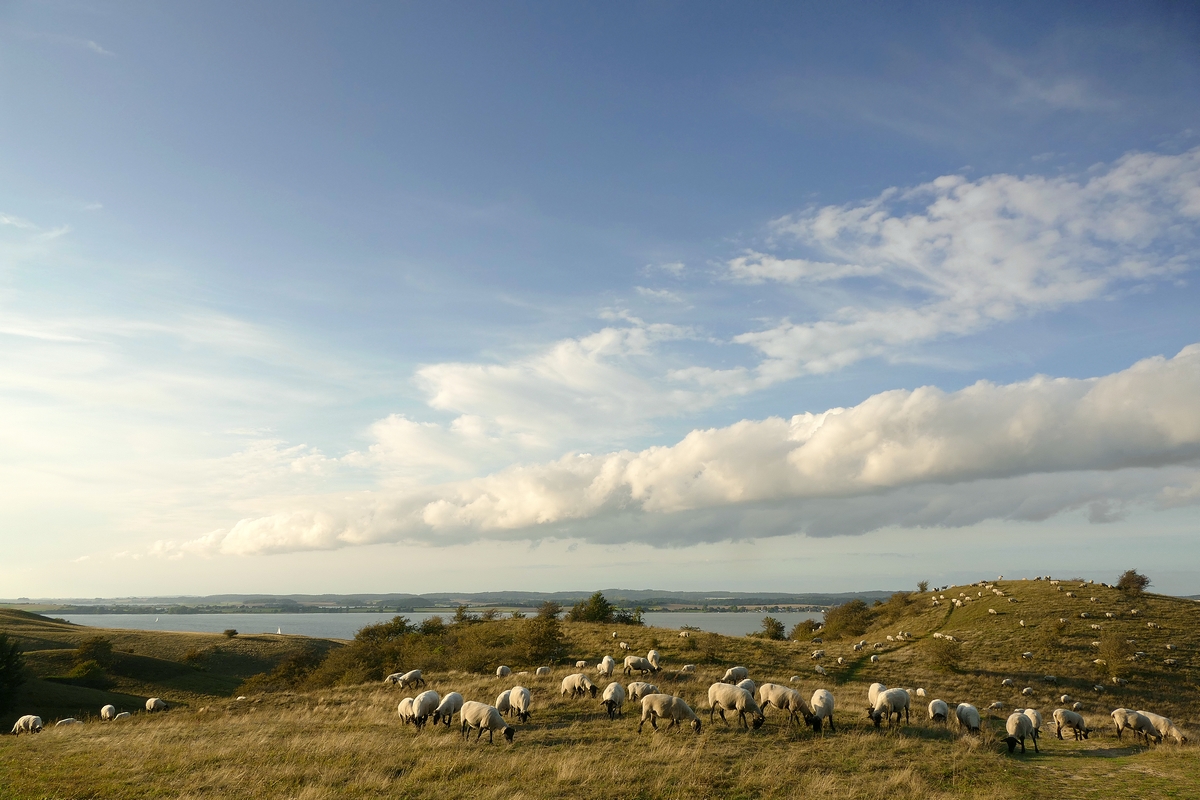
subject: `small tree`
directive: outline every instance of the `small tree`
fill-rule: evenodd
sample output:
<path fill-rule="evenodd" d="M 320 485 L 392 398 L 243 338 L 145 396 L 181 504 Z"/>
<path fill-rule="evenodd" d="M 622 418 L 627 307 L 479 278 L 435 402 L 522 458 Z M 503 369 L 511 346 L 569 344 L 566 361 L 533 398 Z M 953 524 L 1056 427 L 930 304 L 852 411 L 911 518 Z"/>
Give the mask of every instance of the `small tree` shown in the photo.
<path fill-rule="evenodd" d="M 788 638 L 799 641 L 809 639 L 813 637 L 821 624 L 815 620 L 809 619 L 798 622 L 791 630 Z"/>
<path fill-rule="evenodd" d="M 445 633 L 446 626 L 442 617 L 434 615 L 421 622 L 418 629 L 421 634 L 435 636 L 440 635 Z"/>
<path fill-rule="evenodd" d="M 91 661 L 96 662 L 101 668 L 108 669 L 113 665 L 114 659 L 112 643 L 104 636 L 93 636 L 83 641 L 76 649 L 73 659 L 76 665 Z"/>
<path fill-rule="evenodd" d="M 581 601 L 573 606 L 567 615 L 567 620 L 573 622 L 596 622 L 605 623 L 613 621 L 614 607 L 604 596 L 601 591 L 597 591 L 586 600 Z"/>
<path fill-rule="evenodd" d="M 499 611 L 495 608 L 487 608 L 481 614 L 480 619 L 484 621 L 494 621 L 498 619 Z"/>
<path fill-rule="evenodd" d="M 558 602 L 547 600 L 539 608 L 537 615 L 538 618 L 542 618 L 551 617 L 557 620 L 562 611 L 562 607 Z"/>
<path fill-rule="evenodd" d="M 468 606 L 464 604 L 457 606 L 453 622 L 455 624 L 467 624 L 477 621 L 473 614 L 468 613 Z"/>
<path fill-rule="evenodd" d="M 566 645 L 562 637 L 561 623 L 558 618 L 559 607 L 557 603 L 547 602 L 535 618 L 525 623 L 526 639 L 525 643 L 527 660 L 532 663 L 557 660 L 566 653 Z"/>
<path fill-rule="evenodd" d="M 526 614 L 519 610 L 516 609 L 511 612 L 511 619 L 517 620 L 526 618 Z"/>
<path fill-rule="evenodd" d="M 918 582 L 918 592 L 923 593 L 928 592 L 929 583 L 926 579 Z"/>
<path fill-rule="evenodd" d="M 1120 576 L 1117 583 L 1116 588 L 1121 591 L 1132 596 L 1139 596 L 1152 584 L 1149 578 L 1133 569 L 1129 569 Z"/>
<path fill-rule="evenodd" d="M 753 635 L 758 637 L 773 640 L 780 640 L 784 639 L 785 626 L 782 622 L 775 618 L 770 616 L 766 616 L 762 619 L 761 626 L 761 630 Z"/>
<path fill-rule="evenodd" d="M 231 628 L 223 630 L 223 635 L 228 638 L 233 638 L 237 636 L 239 632 L 235 629 Z"/>
<path fill-rule="evenodd" d="M 826 611 L 824 629 L 827 636 L 834 637 L 845 635 L 858 635 L 864 633 L 870 625 L 872 618 L 872 610 L 860 599 L 854 599 L 842 604 L 831 607 Z"/>
<path fill-rule="evenodd" d="M 0 714 L 9 711 L 12 707 L 16 690 L 27 679 L 24 670 L 25 663 L 16 641 L 10 641 L 6 633 L 0 632 Z"/>

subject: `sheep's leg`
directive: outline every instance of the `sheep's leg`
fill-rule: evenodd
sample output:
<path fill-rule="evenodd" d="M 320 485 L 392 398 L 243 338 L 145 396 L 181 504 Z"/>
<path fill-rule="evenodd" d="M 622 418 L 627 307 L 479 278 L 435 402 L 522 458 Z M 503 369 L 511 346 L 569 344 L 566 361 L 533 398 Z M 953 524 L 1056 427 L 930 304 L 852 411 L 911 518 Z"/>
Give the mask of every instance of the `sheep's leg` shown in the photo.
<path fill-rule="evenodd" d="M 1035 731 L 1032 737 L 1033 742 L 1035 750 L 1035 753 L 1040 753 L 1038 745 L 1038 735 L 1036 731 Z"/>
<path fill-rule="evenodd" d="M 834 725 L 834 720 L 831 712 L 828 716 L 829 728 L 831 733 L 836 733 Z"/>
<path fill-rule="evenodd" d="M 1063 726 L 1056 724 L 1056 734 L 1058 739 L 1063 740 L 1064 736 L 1063 738 L 1061 731 L 1062 727 Z M 1078 738 L 1077 736 L 1076 734 L 1076 738 Z"/>

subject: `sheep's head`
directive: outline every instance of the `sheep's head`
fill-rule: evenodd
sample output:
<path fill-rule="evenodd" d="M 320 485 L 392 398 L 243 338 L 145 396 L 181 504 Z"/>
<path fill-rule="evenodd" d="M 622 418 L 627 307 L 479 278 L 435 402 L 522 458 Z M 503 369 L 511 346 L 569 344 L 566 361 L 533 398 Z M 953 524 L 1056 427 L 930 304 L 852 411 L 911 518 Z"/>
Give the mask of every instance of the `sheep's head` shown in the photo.
<path fill-rule="evenodd" d="M 763 725 L 764 721 L 764 717 L 760 715 L 753 718 L 752 725 L 753 729 L 757 730 Z"/>
<path fill-rule="evenodd" d="M 1002 740 L 1007 744 L 1009 754 L 1014 754 L 1016 746 L 1018 741 L 1017 737 L 1009 736 Z"/>
<path fill-rule="evenodd" d="M 510 743 L 512 743 L 515 733 L 514 729 L 510 726 L 506 726 L 503 731 L 503 734 L 506 740 Z"/>
<path fill-rule="evenodd" d="M 691 723 L 694 733 L 700 734 L 701 730 L 701 723 L 699 719 L 693 719 Z"/>
<path fill-rule="evenodd" d="M 596 685 L 592 685 L 588 688 L 593 699 L 596 697 L 598 691 Z"/>
<path fill-rule="evenodd" d="M 812 728 L 816 732 L 820 732 L 823 722 L 822 718 L 812 715 L 805 715 L 805 723 Z"/>

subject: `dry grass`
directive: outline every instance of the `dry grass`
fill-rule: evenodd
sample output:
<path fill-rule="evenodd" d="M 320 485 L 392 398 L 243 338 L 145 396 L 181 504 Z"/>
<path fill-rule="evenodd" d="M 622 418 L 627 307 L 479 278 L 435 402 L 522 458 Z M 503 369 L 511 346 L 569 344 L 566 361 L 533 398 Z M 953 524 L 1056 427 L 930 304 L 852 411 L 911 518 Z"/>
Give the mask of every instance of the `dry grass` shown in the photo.
<path fill-rule="evenodd" d="M 1039 707 L 1047 719 L 1064 691 L 1087 702 L 1087 715 L 1099 727 L 1115 705 L 1158 709 L 1200 733 L 1195 687 L 1200 614 L 1195 603 L 1151 596 L 1136 603 L 1142 615 L 1109 622 L 1102 612 L 1130 608 L 1114 591 L 1091 586 L 1073 601 L 1043 582 L 1006 582 L 1003 587 L 1021 602 L 981 599 L 951 613 L 921 600 L 912 613 L 861 638 L 882 642 L 889 631 L 910 630 L 917 640 L 889 645 L 876 665 L 847 641 L 825 642 L 827 679 L 813 674 L 809 645 L 721 637 L 686 643 L 669 630 L 618 630 L 640 652 L 657 645 L 669 668 L 650 680 L 702 710 L 708 685 L 732 663 L 746 664 L 755 680 L 785 683 L 795 673 L 805 694 L 823 684 L 838 697 L 838 733 L 822 736 L 784 725 L 775 715 L 756 733 L 707 722 L 699 737 L 686 730 L 637 733 L 638 708 L 627 704 L 625 718 L 609 722 L 596 700 L 565 700 L 558 695 L 559 680 L 571 669 L 558 668 L 550 678 L 497 678 L 464 673 L 433 675 L 430 688 L 488 702 L 518 681 L 533 690 L 534 718 L 518 728 L 515 744 L 464 742 L 456 728 L 416 730 L 400 724 L 394 710 L 402 692 L 376 685 L 342 687 L 305 694 L 265 694 L 241 703 L 221 698 L 156 716 L 140 715 L 122 724 L 89 724 L 0 740 L 0 798 L 81 797 L 424 797 L 535 798 L 569 796 L 693 798 L 1002 798 L 1031 790 L 1074 799 L 1155 796 L 1200 797 L 1200 772 L 1193 744 L 1144 750 L 1103 731 L 1084 742 L 1056 740 L 1049 722 L 1039 755 L 1008 757 L 1001 742 L 1003 714 L 990 716 L 983 737 L 959 738 L 954 730 L 926 723 L 922 705 L 914 706 L 913 725 L 875 731 L 863 714 L 869 681 L 927 689 L 928 698 Z M 1079 611 L 1097 612 L 1106 634 L 1138 639 L 1135 647 L 1153 655 L 1127 665 L 1128 685 L 1092 693 L 1091 684 L 1107 679 L 1092 666 L 1090 620 L 1079 620 Z M 596 625 L 566 625 L 574 656 L 594 662 L 604 652 L 619 656 L 610 628 Z M 925 656 L 929 633 L 940 629 L 964 639 L 960 672 L 938 671 Z M 1168 640 L 1181 664 L 1172 670 L 1162 664 Z M 701 665 L 694 679 L 678 675 L 674 668 L 689 662 Z M 1018 693 L 1027 684 L 1036 690 L 1032 700 Z M 1060 679 L 1053 687 L 1040 679 L 1051 672 Z M 1001 687 L 1003 677 L 1016 678 L 1016 689 Z M 1036 652 L 1033 662 L 1019 658 L 1025 649 Z M 704 649 L 713 649 L 715 661 L 704 662 Z M 1072 619 L 1061 630 L 1057 617 Z"/>

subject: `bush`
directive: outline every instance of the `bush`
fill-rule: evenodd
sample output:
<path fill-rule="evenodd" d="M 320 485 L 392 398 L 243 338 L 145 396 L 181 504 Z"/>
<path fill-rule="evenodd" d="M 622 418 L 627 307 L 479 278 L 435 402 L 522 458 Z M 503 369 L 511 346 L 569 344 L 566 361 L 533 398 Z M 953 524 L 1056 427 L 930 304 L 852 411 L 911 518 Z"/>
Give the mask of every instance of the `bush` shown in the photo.
<path fill-rule="evenodd" d="M 208 654 L 207 652 L 198 648 L 190 648 L 185 654 L 183 660 L 187 663 L 194 665 L 206 659 Z"/>
<path fill-rule="evenodd" d="M 614 606 L 608 601 L 601 592 L 597 591 L 586 600 L 581 601 L 573 606 L 568 613 L 566 619 L 571 622 L 592 622 L 607 623 L 612 622 L 615 610 Z"/>
<path fill-rule="evenodd" d="M 815 635 L 817 630 L 822 625 L 818 621 L 810 619 L 801 621 L 794 626 L 788 636 L 789 639 L 801 641 L 810 639 Z"/>
<path fill-rule="evenodd" d="M 557 617 L 558 603 L 549 602 L 542 607 L 545 613 L 539 612 L 538 616 L 525 622 L 522 627 L 525 634 L 525 661 L 529 664 L 539 664 L 556 661 L 565 656 L 567 647 L 563 639 L 561 624 Z M 557 607 L 552 609 L 547 606 Z"/>
<path fill-rule="evenodd" d="M 114 662 L 114 654 L 111 642 L 103 636 L 93 636 L 83 641 L 76 649 L 74 656 L 74 661 L 76 665 L 94 661 L 101 669 L 110 669 Z"/>
<path fill-rule="evenodd" d="M 644 618 L 643 620 L 644 609 L 639 606 L 632 610 L 624 609 L 618 609 L 614 614 L 612 622 L 616 624 L 639 626 L 644 626 Z"/>
<path fill-rule="evenodd" d="M 1100 638 L 1101 644 L 1099 649 L 1100 657 L 1106 661 L 1107 665 L 1095 665 L 1097 669 L 1106 674 L 1120 677 L 1128 672 L 1130 664 L 1129 658 L 1134 654 L 1134 647 L 1123 637 L 1115 634 L 1103 633 Z"/>
<path fill-rule="evenodd" d="M 719 661 L 719 655 L 720 637 L 714 633 L 706 633 L 702 639 L 700 645 L 705 661 L 709 663 L 714 663 Z"/>
<path fill-rule="evenodd" d="M 935 668 L 946 671 L 958 671 L 961 660 L 961 644 L 947 639 L 930 639 L 927 647 L 931 663 Z"/>
<path fill-rule="evenodd" d="M 488 608 L 483 611 L 480 616 L 480 620 L 487 622 L 494 621 L 499 619 L 499 611 L 494 608 Z"/>
<path fill-rule="evenodd" d="M 476 617 L 468 612 L 468 605 L 461 605 L 457 606 L 455 615 L 451 624 L 469 624 L 478 620 Z"/>
<path fill-rule="evenodd" d="M 10 641 L 6 633 L 0 632 L 0 714 L 12 710 L 16 689 L 27 680 L 24 669 L 25 663 L 16 641 Z"/>
<path fill-rule="evenodd" d="M 317 648 L 309 648 L 292 654 L 285 658 L 270 672 L 253 676 L 245 681 L 239 689 L 241 693 L 257 691 L 278 691 L 298 687 L 323 664 L 324 656 Z"/>
<path fill-rule="evenodd" d="M 772 640 L 784 640 L 784 636 L 785 628 L 784 624 L 777 619 L 770 616 L 765 616 L 761 623 L 761 630 L 750 635 L 760 638 Z"/>
<path fill-rule="evenodd" d="M 1147 576 L 1140 574 L 1133 569 L 1129 569 L 1120 576 L 1116 585 L 1117 589 L 1132 596 L 1139 596 L 1151 585 L 1151 581 Z"/>
<path fill-rule="evenodd" d="M 838 638 L 842 636 L 854 636 L 863 634 L 870 625 L 872 620 L 872 610 L 860 599 L 854 599 L 842 604 L 829 608 L 825 614 L 824 629 L 826 636 L 832 638 Z"/>
<path fill-rule="evenodd" d="M 926 579 L 918 582 L 918 592 L 922 593 L 926 593 L 928 591 L 929 583 Z"/>
<path fill-rule="evenodd" d="M 238 634 L 238 630 L 230 628 L 232 629 L 226 629 L 223 631 L 223 635 L 228 638 L 235 638 Z"/>
<path fill-rule="evenodd" d="M 102 665 L 93 659 L 77 663 L 66 676 L 70 683 L 97 689 L 104 689 L 112 686 L 112 681 L 106 673 Z"/>
<path fill-rule="evenodd" d="M 421 622 L 418 629 L 421 634 L 428 636 L 436 636 L 445 634 L 446 626 L 442 617 L 434 615 Z"/>

